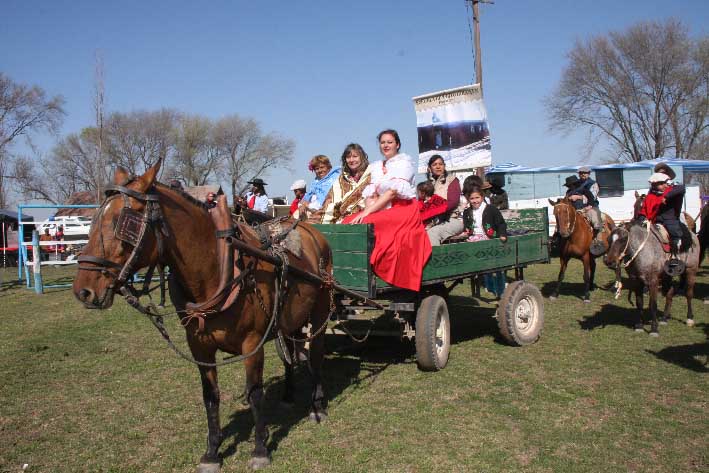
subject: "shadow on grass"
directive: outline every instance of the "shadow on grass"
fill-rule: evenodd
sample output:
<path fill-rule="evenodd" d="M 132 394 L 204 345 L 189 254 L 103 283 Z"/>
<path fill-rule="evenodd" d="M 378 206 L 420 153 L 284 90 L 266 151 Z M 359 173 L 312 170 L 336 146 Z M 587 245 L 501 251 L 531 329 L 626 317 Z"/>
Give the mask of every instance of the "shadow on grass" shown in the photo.
<path fill-rule="evenodd" d="M 24 281 L 12 278 L 14 279 L 3 281 L 0 285 L 0 293 L 4 292 L 8 292 L 13 289 L 21 288 L 25 285 Z M 1 294 L 0 297 L 8 295 L 6 294 Z"/>
<path fill-rule="evenodd" d="M 585 285 L 583 282 L 567 282 L 563 281 L 561 285 L 560 292 L 560 296 L 564 296 L 571 295 L 575 296 L 580 300 L 582 300 L 584 295 Z M 613 281 L 609 284 L 602 281 L 600 285 L 597 279 L 591 289 L 591 298 L 596 293 L 608 291 L 613 287 Z M 557 285 L 557 281 L 550 281 L 543 284 L 540 289 L 543 297 L 548 298 L 555 290 Z"/>
<path fill-rule="evenodd" d="M 646 350 L 646 352 L 653 355 L 657 358 L 695 372 L 702 373 L 709 373 L 709 340 L 705 342 L 667 347 L 661 350 L 657 351 Z M 709 336 L 709 324 L 696 324 L 703 329 L 705 333 Z"/>
<path fill-rule="evenodd" d="M 265 393 L 264 412 L 270 435 L 267 447 L 270 453 L 277 451 L 282 440 L 287 437 L 291 429 L 309 416 L 310 411 L 311 382 L 307 368 L 302 363 L 296 367 L 294 374 L 296 388 L 295 403 L 292 407 L 283 406 L 280 402 L 282 394 L 285 390 L 285 376 L 278 376 L 265 382 Z M 323 384 L 328 400 L 339 399 L 347 387 L 373 382 L 391 363 L 391 340 L 386 339 L 387 350 L 379 341 L 374 340 L 364 356 L 356 357 L 326 356 L 323 366 Z M 254 447 L 249 443 L 254 427 L 252 414 L 247 406 L 231 414 L 229 423 L 222 429 L 226 440 L 231 438 L 231 442 L 221 453 L 221 458 L 225 459 L 234 455 L 240 443 L 250 450 Z M 312 428 L 319 428 L 314 422 Z"/>
<path fill-rule="evenodd" d="M 582 330 L 592 330 L 600 328 L 604 328 L 609 325 L 614 325 L 632 328 L 636 316 L 634 308 L 623 307 L 612 304 L 604 304 L 601 309 L 591 316 L 587 316 L 578 322 Z"/>

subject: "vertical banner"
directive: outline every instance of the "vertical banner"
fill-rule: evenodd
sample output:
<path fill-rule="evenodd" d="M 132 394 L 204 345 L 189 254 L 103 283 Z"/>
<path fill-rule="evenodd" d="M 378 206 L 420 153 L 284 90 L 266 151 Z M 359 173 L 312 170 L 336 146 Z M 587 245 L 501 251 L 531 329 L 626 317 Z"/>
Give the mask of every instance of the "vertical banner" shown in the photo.
<path fill-rule="evenodd" d="M 474 84 L 424 95 L 413 98 L 416 112 L 419 150 L 418 173 L 426 173 L 428 160 L 431 156 L 437 154 L 444 158 L 447 169 L 451 171 L 491 166 L 491 150 L 486 108 L 483 102 L 480 85 Z"/>

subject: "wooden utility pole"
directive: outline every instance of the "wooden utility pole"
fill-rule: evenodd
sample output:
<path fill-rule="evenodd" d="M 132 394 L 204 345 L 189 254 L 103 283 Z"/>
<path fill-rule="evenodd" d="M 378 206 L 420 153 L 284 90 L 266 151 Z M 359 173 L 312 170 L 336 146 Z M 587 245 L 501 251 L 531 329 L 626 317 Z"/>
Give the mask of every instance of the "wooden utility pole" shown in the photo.
<path fill-rule="evenodd" d="M 483 75 L 482 74 L 482 58 L 480 42 L 480 26 L 479 3 L 494 4 L 494 1 L 490 0 L 467 0 L 472 3 L 473 19 L 474 43 L 475 65 L 475 78 L 477 83 L 479 84 L 482 92 Z"/>

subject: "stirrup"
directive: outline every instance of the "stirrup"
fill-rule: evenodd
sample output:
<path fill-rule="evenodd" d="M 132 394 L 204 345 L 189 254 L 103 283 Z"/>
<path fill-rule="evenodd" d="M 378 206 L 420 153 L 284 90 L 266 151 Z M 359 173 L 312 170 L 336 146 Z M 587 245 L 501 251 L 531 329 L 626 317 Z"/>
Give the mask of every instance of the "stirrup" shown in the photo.
<path fill-rule="evenodd" d="M 606 247 L 604 243 L 600 240 L 596 239 L 593 239 L 590 245 L 589 252 L 594 256 L 599 256 L 606 252 Z"/>
<path fill-rule="evenodd" d="M 671 277 L 679 276 L 685 272 L 686 266 L 684 262 L 677 258 L 673 256 L 673 257 L 666 261 L 664 265 L 663 269 L 666 274 Z"/>

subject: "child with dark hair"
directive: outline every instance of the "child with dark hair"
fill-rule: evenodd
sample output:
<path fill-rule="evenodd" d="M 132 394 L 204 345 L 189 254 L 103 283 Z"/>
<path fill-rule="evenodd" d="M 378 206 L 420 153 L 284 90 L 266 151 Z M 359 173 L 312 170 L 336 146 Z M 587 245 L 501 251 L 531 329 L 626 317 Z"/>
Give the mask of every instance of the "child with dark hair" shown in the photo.
<path fill-rule="evenodd" d="M 444 212 L 447 207 L 447 200 L 434 193 L 434 184 L 430 181 L 423 181 L 416 186 L 418 203 L 421 214 L 421 218 L 424 225 L 428 228 L 439 223 L 439 216 Z"/>
<path fill-rule="evenodd" d="M 479 241 L 497 238 L 506 243 L 507 238 L 506 223 L 499 209 L 485 202 L 483 189 L 475 183 L 465 179 L 463 190 L 463 195 L 469 201 L 469 206 L 464 212 L 463 217 L 464 227 L 469 236 L 467 241 Z M 506 278 L 504 272 L 500 271 L 491 274 L 484 274 L 483 282 L 487 290 L 499 298 L 505 290 Z"/>
<path fill-rule="evenodd" d="M 507 237 L 506 223 L 501 213 L 495 206 L 487 204 L 484 200 L 484 192 L 481 187 L 472 182 L 466 180 L 463 190 L 463 194 L 469 203 L 469 207 L 465 210 L 463 215 L 464 227 L 469 236 L 468 241 L 479 241 L 497 237 L 506 242 Z"/>

